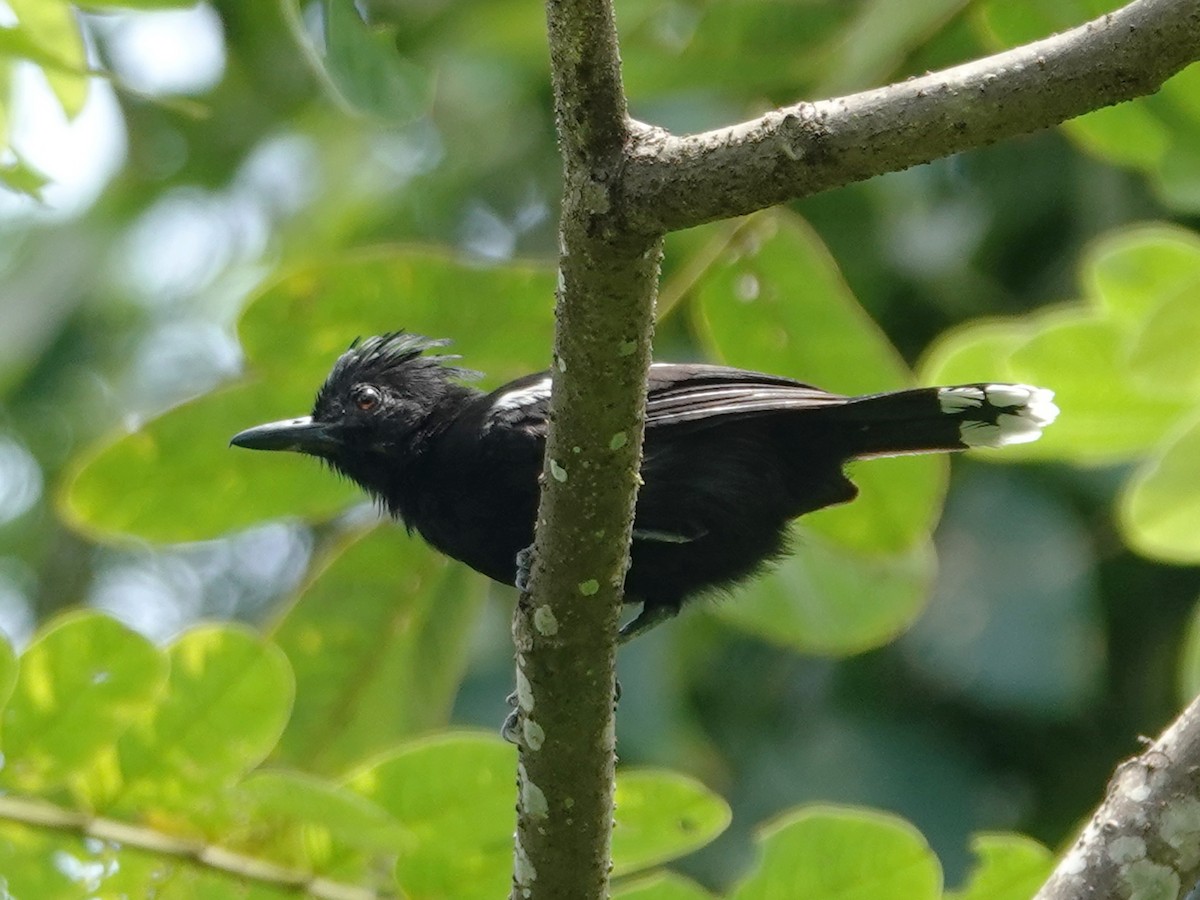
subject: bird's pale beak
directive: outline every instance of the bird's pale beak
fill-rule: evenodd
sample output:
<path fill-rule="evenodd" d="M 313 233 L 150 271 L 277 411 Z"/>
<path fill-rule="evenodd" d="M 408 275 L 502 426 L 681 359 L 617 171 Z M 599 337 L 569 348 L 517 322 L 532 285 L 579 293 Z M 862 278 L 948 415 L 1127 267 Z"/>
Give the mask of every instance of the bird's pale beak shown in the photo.
<path fill-rule="evenodd" d="M 321 456 L 326 455 L 340 448 L 342 444 L 337 426 L 330 423 L 315 422 L 308 416 L 264 424 L 240 432 L 231 439 L 231 445 L 257 450 L 292 451 Z"/>

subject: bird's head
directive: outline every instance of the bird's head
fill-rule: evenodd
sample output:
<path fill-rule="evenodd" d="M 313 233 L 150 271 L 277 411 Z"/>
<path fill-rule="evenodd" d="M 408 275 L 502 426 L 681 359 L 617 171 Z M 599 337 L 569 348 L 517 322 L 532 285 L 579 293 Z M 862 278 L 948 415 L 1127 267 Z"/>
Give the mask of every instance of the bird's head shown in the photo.
<path fill-rule="evenodd" d="M 448 364 L 453 357 L 425 353 L 450 342 L 404 332 L 394 332 L 353 342 L 348 350 L 339 357 L 318 392 L 311 415 L 262 425 L 238 433 L 231 440 L 232 445 L 259 450 L 289 450 L 320 457 L 374 493 L 387 493 L 381 481 L 396 462 L 420 451 L 421 438 L 446 420 L 443 402 L 467 390 L 454 382 L 475 374 Z"/>

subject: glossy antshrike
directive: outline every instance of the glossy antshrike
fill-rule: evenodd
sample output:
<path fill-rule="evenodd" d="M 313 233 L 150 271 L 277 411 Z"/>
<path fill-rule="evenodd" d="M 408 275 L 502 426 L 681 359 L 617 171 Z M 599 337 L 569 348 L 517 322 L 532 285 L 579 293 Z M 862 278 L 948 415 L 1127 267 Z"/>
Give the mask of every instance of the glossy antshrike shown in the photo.
<path fill-rule="evenodd" d="M 628 601 L 643 603 L 641 614 L 621 631 L 624 641 L 675 614 L 690 596 L 746 578 L 786 551 L 787 523 L 796 516 L 853 499 L 858 491 L 843 472 L 848 461 L 872 457 L 996 447 L 1034 440 L 1057 415 L 1051 391 L 1024 385 L 987 383 L 914 389 L 855 397 L 841 396 L 783 377 L 712 365 L 655 363 L 650 368 L 644 452 L 626 590 Z M 311 416 L 258 426 L 235 435 L 234 445 L 261 450 L 292 450 L 322 458 L 380 500 L 392 514 L 442 552 L 505 584 L 519 580 L 517 556 L 532 543 L 549 409 L 550 374 L 528 375 L 486 394 L 468 384 L 475 375 L 452 364 L 452 358 L 428 352 L 447 343 L 399 331 L 354 343 L 337 361 L 317 396 Z"/>

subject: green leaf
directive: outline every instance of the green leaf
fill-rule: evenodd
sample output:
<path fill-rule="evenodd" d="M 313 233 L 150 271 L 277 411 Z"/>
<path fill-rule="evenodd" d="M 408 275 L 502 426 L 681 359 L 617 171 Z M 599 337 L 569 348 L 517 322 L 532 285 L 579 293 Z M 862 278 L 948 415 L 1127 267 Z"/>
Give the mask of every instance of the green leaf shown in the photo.
<path fill-rule="evenodd" d="M 622 875 L 681 856 L 709 843 L 725 830 L 731 819 L 731 811 L 723 799 L 695 780 L 674 772 L 650 770 L 623 770 L 618 773 L 615 796 L 615 822 L 612 840 L 613 875 Z"/>
<path fill-rule="evenodd" d="M 911 379 L 897 352 L 857 303 L 819 239 L 799 218 L 778 213 L 758 216 L 722 236 L 723 246 L 705 252 L 711 261 L 692 286 L 700 329 L 713 356 L 725 363 L 794 377 L 841 393 L 864 394 L 909 386 Z M 910 457 L 859 464 L 853 473 L 861 494 L 853 504 L 810 514 L 804 521 L 811 529 L 857 550 L 894 552 L 910 548 L 928 534 L 936 520 L 944 491 L 946 463 L 936 457 Z"/>
<path fill-rule="evenodd" d="M 1166 202 L 1186 211 L 1200 210 L 1200 156 L 1194 149 L 1200 136 L 1200 107 L 1196 100 L 1200 76 L 1192 66 L 1169 79 L 1155 94 L 1090 113 L 1063 124 L 1064 132 L 1086 150 L 1108 161 L 1138 168 L 1149 175 L 1154 186 Z M 1061 0 L 1052 4 L 1036 0 L 989 0 L 978 7 L 983 34 L 995 48 L 1009 47 L 1060 32 L 1122 6 L 1120 0 Z"/>
<path fill-rule="evenodd" d="M 328 474 L 315 460 L 288 453 L 257 453 L 227 446 L 231 435 L 248 426 L 305 413 L 334 362 L 355 336 L 382 333 L 403 325 L 436 336 L 462 336 L 467 365 L 491 369 L 493 377 L 510 378 L 545 365 L 551 343 L 554 284 L 551 270 L 520 265 L 490 268 L 467 265 L 430 250 L 379 248 L 302 266 L 265 287 L 243 316 L 241 332 L 256 380 L 205 396 L 171 411 L 133 433 L 120 436 L 74 460 L 58 498 L 61 515 L 76 528 L 98 537 L 132 534 L 159 541 L 202 540 L 267 519 L 291 515 L 319 521 L 333 516 L 361 495 L 354 487 Z M 397 319 L 398 298 L 403 300 L 403 319 Z"/>
<path fill-rule="evenodd" d="M 1113 320 L 1137 328 L 1161 303 L 1200 283 L 1200 238 L 1190 231 L 1173 225 L 1156 223 L 1115 230 L 1097 241 L 1087 250 L 1080 267 L 1082 284 L 1086 293 Z"/>
<path fill-rule="evenodd" d="M 382 807 L 411 832 L 412 840 L 401 847 L 396 867 L 397 883 L 406 897 L 470 900 L 502 896 L 510 884 L 513 847 L 515 749 L 495 736 L 464 733 L 447 733 L 412 743 L 350 776 L 347 786 Z"/>
<path fill-rule="evenodd" d="M 816 84 L 830 73 L 830 60 L 845 38 L 845 27 L 860 7 L 841 3 L 808 3 L 791 5 L 783 16 L 777 3 L 763 0 L 748 0 L 734 4 L 708 4 L 701 6 L 661 6 L 637 2 L 617 3 L 617 18 L 621 25 L 624 78 L 630 97 L 675 99 L 675 107 L 703 104 L 696 85 L 720 85 L 734 116 L 737 97 L 760 96 L 786 91 L 779 102 L 798 93 L 811 95 Z M 681 104 L 677 96 L 683 92 L 689 99 Z"/>
<path fill-rule="evenodd" d="M 978 374 L 991 367 L 1007 369 L 1000 376 L 1053 389 L 1062 414 L 1038 441 L 992 454 L 980 452 L 979 457 L 995 460 L 1018 458 L 1063 459 L 1089 464 L 1124 461 L 1151 449 L 1189 408 L 1187 398 L 1141 388 L 1127 371 L 1127 335 L 1116 322 L 1080 304 L 1053 309 L 1007 326 L 991 321 L 957 330 L 935 343 L 923 368 L 923 378 L 942 383 L 968 372 Z M 1007 352 L 1007 360 L 997 358 Z"/>
<path fill-rule="evenodd" d="M 828 388 L 850 394 L 871 393 L 905 386 L 911 379 L 898 353 L 853 297 L 830 255 L 811 228 L 797 216 L 781 213 L 761 214 L 727 230 L 720 238 L 720 252 L 704 251 L 714 257 L 693 288 L 699 323 L 707 344 L 721 360 L 733 365 L 762 368 L 766 364 L 773 371 L 808 378 Z"/>
<path fill-rule="evenodd" d="M 86 0 L 82 5 L 89 9 L 138 10 L 185 9 L 196 6 L 195 0 Z"/>
<path fill-rule="evenodd" d="M 1200 266 L 1195 271 L 1196 277 L 1187 288 L 1162 302 L 1146 319 L 1140 331 L 1136 333 L 1129 351 L 1129 364 L 1132 375 L 1146 391 L 1168 391 L 1173 395 L 1189 395 L 1194 399 L 1200 398 L 1200 356 L 1197 352 L 1197 339 L 1200 335 Z"/>
<path fill-rule="evenodd" d="M 921 383 L 947 385 L 996 381 L 1013 381 L 1010 360 L 1012 353 L 1033 335 L 1034 327 L 1027 319 L 980 319 L 943 332 L 930 347 L 918 368 L 918 379 Z M 1023 445 L 1014 448 L 1019 451 Z"/>
<path fill-rule="evenodd" d="M 43 45 L 27 26 L 20 25 L 13 27 L 0 27 L 0 57 L 26 60 L 33 63 L 42 69 L 56 71 L 79 76 L 88 75 L 86 65 L 79 65 L 79 60 L 72 62 L 55 54 L 52 50 Z"/>
<path fill-rule="evenodd" d="M 1133 383 L 1122 363 L 1127 351 L 1125 335 L 1113 321 L 1096 318 L 1089 311 L 1067 309 L 1038 317 L 1038 333 L 1014 352 L 1011 361 L 1014 373 L 1020 380 L 1053 388 L 1062 414 L 1039 441 L 1029 445 L 1029 455 L 1041 457 L 1056 456 L 1089 463 L 1112 462 L 1127 459 L 1152 447 L 1189 407 L 1185 399 L 1167 394 L 1160 390 L 1144 391 Z"/>
<path fill-rule="evenodd" d="M 715 900 L 714 896 L 690 880 L 671 872 L 660 872 L 646 877 L 622 883 L 614 889 L 612 894 L 613 900 Z"/>
<path fill-rule="evenodd" d="M 1200 458 L 1200 415 L 1193 415 L 1181 425 L 1138 469 L 1125 486 L 1119 500 L 1119 523 L 1126 540 L 1134 550 L 1149 557 L 1175 563 L 1194 564 L 1200 561 L 1200 531 L 1196 527 L 1200 511 L 1200 482 L 1197 478 L 1197 462 Z"/>
<path fill-rule="evenodd" d="M 511 879 L 515 757 L 513 747 L 490 735 L 449 733 L 414 742 L 350 776 L 348 786 L 386 810 L 410 832 L 412 838 L 401 847 L 396 873 L 404 895 L 415 898 L 453 897 L 457 900 L 500 896 Z M 690 778 L 666 772 L 619 772 L 616 791 L 617 810 L 613 841 L 614 868 L 618 872 L 629 871 L 678 856 L 710 841 L 728 825 L 729 811 L 724 801 Z"/>
<path fill-rule="evenodd" d="M 87 96 L 88 78 L 81 73 L 87 70 L 86 54 L 76 12 L 71 5 L 60 0 L 9 0 L 8 5 L 17 18 L 26 36 L 60 65 L 43 69 L 48 82 L 67 118 L 72 119 L 81 111 Z"/>
<path fill-rule="evenodd" d="M 871 0 L 860 7 L 855 18 L 831 48 L 826 61 L 827 73 L 811 96 L 832 97 L 884 84 L 913 51 L 921 47 L 954 16 L 970 5 L 970 0 L 925 0 L 916 4 L 909 0 Z"/>
<path fill-rule="evenodd" d="M 935 556 L 928 541 L 898 555 L 864 554 L 836 545 L 797 525 L 792 552 L 766 574 L 734 592 L 736 596 L 715 606 L 721 618 L 763 639 L 805 653 L 848 655 L 884 645 L 906 629 L 925 606 L 935 571 Z"/>
<path fill-rule="evenodd" d="M 0 56 L 0 149 L 5 149 L 12 153 L 12 149 L 9 145 L 11 121 L 11 109 L 10 111 L 13 74 L 16 67 L 14 61 Z M 18 183 L 22 180 L 18 177 Z"/>
<path fill-rule="evenodd" d="M 343 105 L 353 111 L 395 123 L 406 122 L 422 114 L 430 103 L 430 91 L 423 70 L 399 56 L 393 34 L 386 30 L 371 28 L 361 19 L 352 0 L 321 0 L 324 17 L 325 62 L 332 85 Z"/>
<path fill-rule="evenodd" d="M 947 485 L 948 463 L 944 458 L 936 456 L 903 456 L 858 461 L 849 466 L 849 475 L 859 491 L 858 497 L 850 503 L 819 510 L 805 516 L 805 526 L 814 533 L 830 538 L 851 551 L 873 552 L 883 555 L 902 554 L 917 549 L 936 524 Z"/>
<path fill-rule="evenodd" d="M 989 30 L 990 37 L 1006 46 L 1027 43 L 1079 25 L 1106 12 L 1110 12 L 1122 5 L 1120 0 L 1058 0 L 1054 3 L 1046 3 L 1035 0 L 986 0 L 979 7 L 982 22 Z"/>
<path fill-rule="evenodd" d="M 731 894 L 731 900 L 774 900 L 778 898 L 800 898 L 850 900 L 938 900 L 941 896 L 942 874 L 938 860 L 922 836 L 911 824 L 892 816 L 872 811 L 820 806 L 813 806 L 789 813 L 761 829 L 758 836 L 759 858 L 757 865 Z"/>
<path fill-rule="evenodd" d="M 70 895 L 78 900 L 98 898 L 128 898 L 153 896 L 155 900 L 165 900 L 179 880 L 187 881 L 191 866 L 154 853 L 136 850 L 124 844 L 119 849 L 113 844 L 83 838 L 74 846 L 66 844 L 45 858 L 43 865 L 50 869 L 69 860 L 63 867 L 75 883 L 75 891 Z M 206 900 L 234 900 L 227 892 L 214 891 L 203 895 Z M 19 897 L 44 895 L 16 893 Z M 226 877 L 225 883 L 231 885 L 236 882 Z"/>
<path fill-rule="evenodd" d="M 1036 841 L 1018 834 L 979 834 L 972 838 L 971 847 L 977 861 L 964 887 L 960 890 L 947 892 L 944 900 L 1030 900 L 1053 871 L 1054 857 L 1045 847 Z"/>
<path fill-rule="evenodd" d="M 1195 148 L 1200 138 L 1200 106 L 1196 99 L 1200 91 L 1200 74 L 1192 65 L 1166 81 L 1156 93 L 1115 108 L 1133 105 L 1151 110 L 1159 123 L 1157 131 L 1145 121 L 1134 125 L 1148 130 L 1132 142 L 1125 132 L 1125 144 L 1150 144 L 1153 149 L 1146 159 L 1135 160 L 1138 166 L 1149 175 L 1152 186 L 1163 202 L 1180 210 L 1194 212 L 1200 209 L 1200 155 Z M 1123 163 L 1115 130 L 1110 130 L 1100 155 Z M 1097 113 L 1078 119 L 1080 126 L 1087 127 Z"/>
<path fill-rule="evenodd" d="M 1118 105 L 1100 109 L 1081 117 L 1063 123 L 1063 130 L 1083 148 L 1097 156 L 1115 163 L 1151 170 L 1161 163 L 1169 151 L 1172 138 L 1169 130 L 1148 106 L 1134 102 L 1126 102 Z M 1138 136 L 1136 140 L 1130 140 L 1130 134 Z"/>
<path fill-rule="evenodd" d="M 1200 318 L 1193 299 L 1200 290 L 1200 238 L 1178 227 L 1155 224 L 1119 230 L 1094 243 L 1081 266 L 1081 278 L 1090 302 L 1070 304 L 1019 320 L 976 322 L 940 337 L 921 366 L 922 380 L 941 382 L 1005 379 L 1032 383 L 1053 389 L 1062 414 L 1037 442 L 1008 449 L 989 458 L 1059 458 L 1089 464 L 1125 461 L 1151 450 L 1190 408 L 1200 387 L 1200 365 L 1196 361 L 1191 336 L 1200 332 Z"/>
<path fill-rule="evenodd" d="M 4 708 L 12 693 L 16 683 L 19 667 L 18 661 L 14 650 L 4 635 L 0 633 L 0 711 Z M 0 722 L 4 721 L 0 717 Z"/>
<path fill-rule="evenodd" d="M 257 821 L 274 820 L 276 826 L 301 826 L 322 836 L 319 844 L 327 846 L 331 840 L 362 850 L 393 851 L 409 839 L 409 833 L 391 815 L 359 794 L 307 774 L 281 770 L 268 770 L 252 773 L 236 787 L 236 794 Z M 311 851 L 307 856 L 308 863 L 316 865 L 322 862 Z"/>
<path fill-rule="evenodd" d="M 105 868 L 102 861 L 83 839 L 72 835 L 54 833 L 42 828 L 14 824 L 6 822 L 0 825 L 0 882 L 6 899 L 21 900 L 32 898 L 39 900 L 85 900 L 103 895 L 94 889 L 98 885 L 86 883 L 85 874 L 90 874 L 98 881 L 98 875 Z"/>
<path fill-rule="evenodd" d="M 266 519 L 297 515 L 320 521 L 334 516 L 360 496 L 353 486 L 331 475 L 316 460 L 292 453 L 256 453 L 228 446 L 233 434 L 256 423 L 293 416 L 308 408 L 322 377 L 243 385 L 208 394 L 151 421 L 140 430 L 118 437 L 76 459 L 57 498 L 60 515 L 75 528 L 98 539 L 134 534 L 150 540 L 176 542 L 210 539 L 232 529 L 243 528 Z"/>
<path fill-rule="evenodd" d="M 153 896 L 154 900 L 242 900 L 297 900 L 297 890 L 293 887 L 277 887 L 267 884 L 250 882 L 244 879 L 236 879 L 224 874 L 191 866 L 177 866 L 165 870 L 161 864 L 150 869 L 152 877 L 164 881 L 162 888 L 156 888 Z M 109 894 L 116 897 L 139 896 L 136 894 Z"/>
<path fill-rule="evenodd" d="M 1192 610 L 1185 634 L 1179 662 L 1178 685 L 1180 704 L 1187 704 L 1200 693 L 1200 602 L 1196 603 Z"/>
<path fill-rule="evenodd" d="M 15 158 L 8 162 L 0 164 L 0 181 L 8 189 L 35 199 L 41 199 L 41 191 L 50 182 L 50 178 L 19 156 L 14 154 Z"/>
<path fill-rule="evenodd" d="M 182 634 L 167 648 L 170 667 L 166 691 L 151 715 L 122 735 L 117 748 L 123 783 L 112 805 L 144 811 L 147 806 L 162 806 L 191 814 L 222 798 L 221 793 L 244 773 L 263 760 L 275 744 L 287 719 L 293 692 L 291 672 L 282 651 L 242 625 L 199 625 Z"/>
<path fill-rule="evenodd" d="M 239 333 L 254 373 L 279 389 L 286 378 L 301 378 L 308 387 L 307 411 L 316 388 L 352 339 L 404 328 L 433 337 L 454 339 L 452 351 L 463 354 L 463 365 L 484 371 L 495 384 L 547 366 L 553 334 L 554 273 L 552 268 L 519 263 L 502 266 L 472 264 L 431 248 L 381 247 L 301 266 L 268 285 L 248 307 L 239 325 Z"/>
<path fill-rule="evenodd" d="M 90 612 L 65 615 L 44 628 L 21 656 L 18 679 L 3 718 L 5 766 L 0 777 L 6 785 L 29 792 L 43 792 L 70 781 L 106 751 L 131 724 L 145 716 L 161 689 L 166 675 L 166 660 L 149 641 L 109 617 Z"/>
<path fill-rule="evenodd" d="M 1010 361 L 1015 378 L 1051 388 L 1063 414 L 1027 452 L 1033 456 L 1061 456 L 1095 462 L 1115 461 L 1135 456 L 1154 444 L 1184 407 L 1170 400 L 1142 395 L 1122 372 L 1125 336 L 1114 322 L 1100 318 L 1082 307 L 1060 309 L 1038 317 L 1036 333 L 1012 354 Z"/>
<path fill-rule="evenodd" d="M 1170 146 L 1155 174 L 1156 178 L 1153 185 L 1167 202 L 1179 209 L 1191 212 L 1200 209 L 1200 155 L 1195 146 L 1200 137 L 1200 116 L 1195 116 L 1185 137 Z M 1176 81 L 1189 77 L 1194 67 L 1190 67 L 1164 85 L 1163 94 L 1174 98 L 1184 92 L 1174 89 Z M 1200 93 L 1200 89 L 1193 84 L 1189 89 L 1191 94 Z"/>
<path fill-rule="evenodd" d="M 315 771 L 336 772 L 405 738 L 445 724 L 466 663 L 467 639 L 487 591 L 487 580 L 437 554 L 418 539 L 384 525 L 327 558 L 273 628 L 272 636 L 290 659 L 297 683 L 296 707 L 276 751 L 278 759 Z"/>

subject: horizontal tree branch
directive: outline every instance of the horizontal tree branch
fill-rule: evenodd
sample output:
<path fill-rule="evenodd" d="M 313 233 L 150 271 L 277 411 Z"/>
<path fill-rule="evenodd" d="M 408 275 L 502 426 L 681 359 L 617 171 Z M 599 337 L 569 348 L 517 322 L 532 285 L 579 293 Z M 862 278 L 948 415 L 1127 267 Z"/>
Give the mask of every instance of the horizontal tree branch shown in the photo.
<path fill-rule="evenodd" d="M 742 214 L 1056 124 L 1093 110 L 1156 91 L 1164 81 L 1200 56 L 1200 0 L 1136 0 L 1125 7 L 1062 34 L 946 70 L 866 92 L 778 109 L 752 121 L 681 138 L 651 126 L 638 124 L 624 174 L 622 202 L 630 228 L 652 235 Z"/>
<path fill-rule="evenodd" d="M 0 821 L 14 823 L 113 843 L 226 875 L 233 881 L 258 884 L 322 900 L 385 900 L 395 895 L 339 882 L 201 841 L 171 835 L 143 826 L 69 809 L 42 801 L 3 795 L 0 799 Z"/>
<path fill-rule="evenodd" d="M 1139 756 L 1123 763 L 1110 781 L 1106 798 L 1034 900 L 1087 900 L 1132 897 L 1175 898 L 1185 896 L 1200 877 L 1200 698 L 1194 701 L 1164 733 Z"/>

